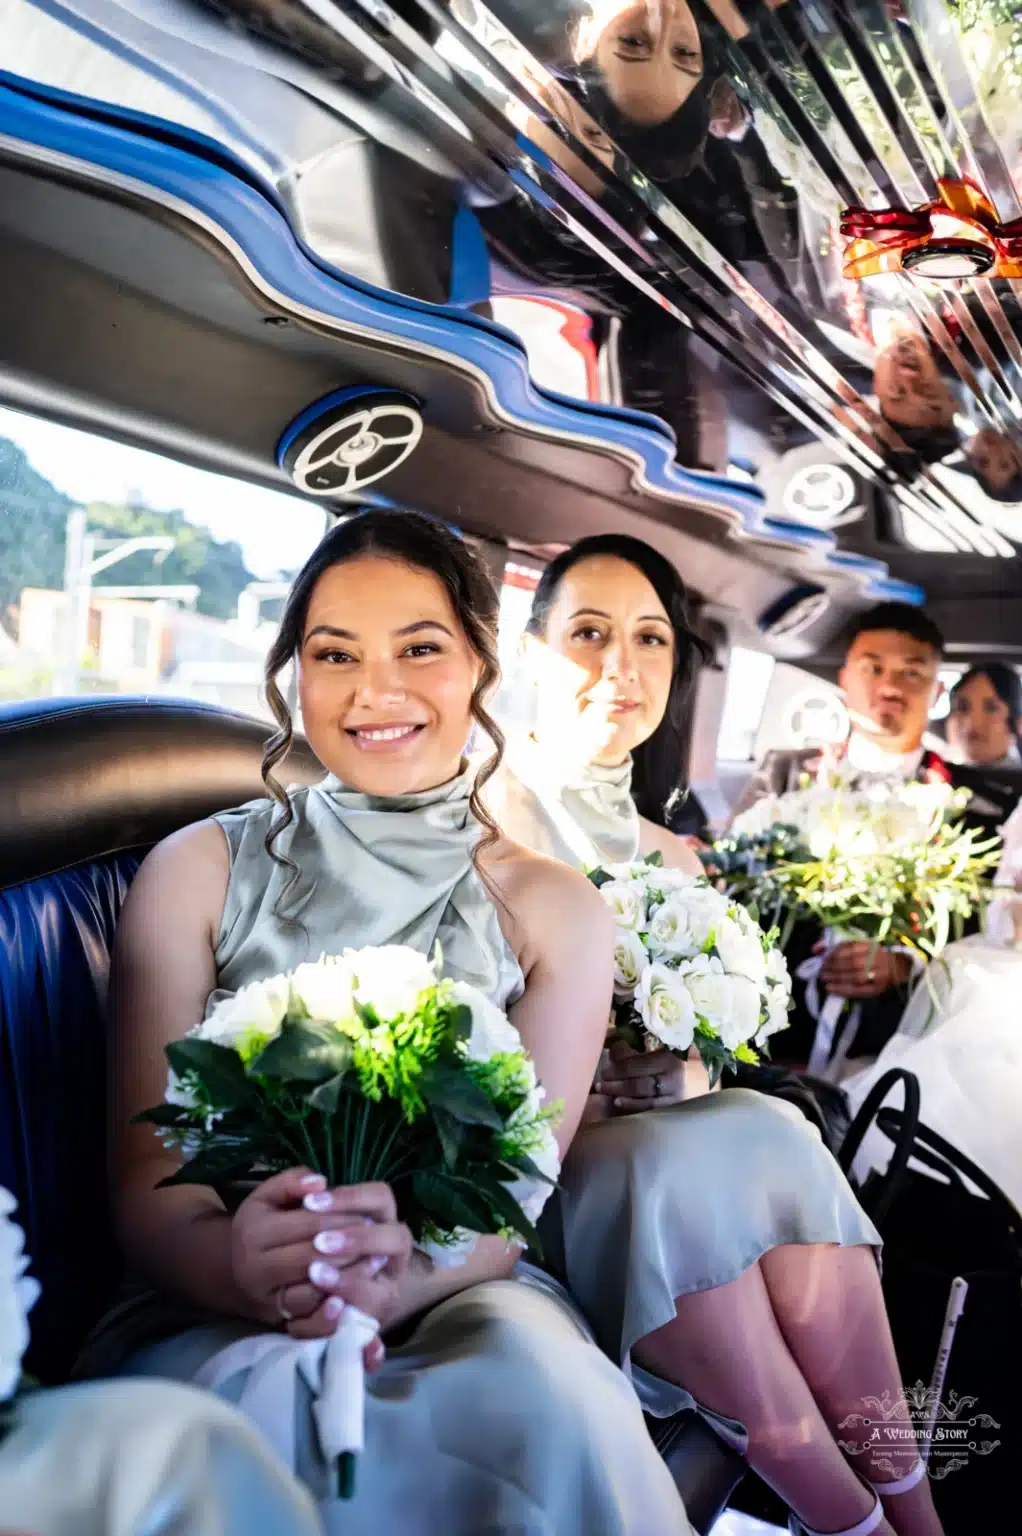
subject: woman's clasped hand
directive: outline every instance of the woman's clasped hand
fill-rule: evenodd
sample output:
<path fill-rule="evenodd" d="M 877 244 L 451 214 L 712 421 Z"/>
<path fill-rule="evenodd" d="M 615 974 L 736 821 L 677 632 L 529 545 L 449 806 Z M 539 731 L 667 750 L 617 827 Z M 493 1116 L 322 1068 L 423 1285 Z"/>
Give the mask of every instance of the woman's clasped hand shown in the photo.
<path fill-rule="evenodd" d="M 347 1304 L 376 1319 L 384 1331 L 398 1309 L 400 1282 L 408 1267 L 413 1245 L 409 1229 L 398 1220 L 394 1196 L 387 1184 L 367 1183 L 328 1189 L 325 1177 L 297 1167 L 267 1179 L 242 1201 L 232 1221 L 232 1260 L 235 1283 L 252 1315 L 268 1325 L 283 1326 L 294 1339 L 326 1338 L 334 1332 Z M 365 1365 L 374 1371 L 383 1359 L 383 1345 L 377 1337 L 365 1350 Z"/>
<path fill-rule="evenodd" d="M 669 1050 L 639 1051 L 622 1039 L 612 1043 L 601 1062 L 594 1084 L 592 1097 L 597 1101 L 587 1114 L 587 1121 L 611 1115 L 630 1114 L 683 1102 L 710 1091 L 708 1071 L 694 1049 L 686 1059 Z"/>

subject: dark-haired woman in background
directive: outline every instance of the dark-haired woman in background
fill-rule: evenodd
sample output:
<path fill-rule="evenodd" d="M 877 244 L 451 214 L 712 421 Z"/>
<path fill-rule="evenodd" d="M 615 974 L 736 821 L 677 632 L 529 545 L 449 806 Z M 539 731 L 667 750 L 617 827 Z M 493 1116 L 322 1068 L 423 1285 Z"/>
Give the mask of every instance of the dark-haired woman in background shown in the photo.
<path fill-rule="evenodd" d="M 947 730 L 948 744 L 956 761 L 952 766 L 954 782 L 973 791 L 965 816 L 965 823 L 991 835 L 997 833 L 1016 807 L 1022 794 L 1022 755 L 1018 738 L 1022 725 L 1022 681 L 1014 668 L 997 660 L 977 664 L 965 673 L 951 691 Z M 998 771 L 1003 769 L 1016 770 L 1002 776 Z"/>
<path fill-rule="evenodd" d="M 880 1240 L 818 1134 L 795 1109 L 763 1094 L 736 1088 L 710 1093 L 702 1063 L 615 1046 L 597 1077 L 582 1130 L 564 1164 L 561 1192 L 544 1232 L 550 1258 L 582 1306 L 603 1348 L 630 1373 L 648 1413 L 662 1417 L 693 1406 L 744 1451 L 751 1466 L 784 1498 L 806 1530 L 931 1534 L 940 1530 L 915 1452 L 898 1455 L 895 1474 L 866 1457 L 855 1471 L 843 1459 L 834 1432 L 863 1396 L 895 1389 L 899 1379 L 873 1253 Z M 668 560 L 640 541 L 612 535 L 582 540 L 545 567 L 522 648 L 534 691 L 534 729 L 509 742 L 504 764 L 483 792 L 496 818 L 514 840 L 579 868 L 624 861 L 657 850 L 668 865 L 701 874 L 701 865 L 681 840 L 658 823 L 678 781 L 689 688 L 699 651 L 687 621 L 684 586 Z M 863 1486 L 857 1471 L 875 1480 L 876 1494 Z"/>
<path fill-rule="evenodd" d="M 990 768 L 1022 766 L 1022 754 L 1019 749 L 1019 733 L 1022 728 L 1022 681 L 1014 668 L 998 660 L 975 665 L 960 678 L 951 691 L 947 731 L 949 744 L 957 760 L 969 766 Z"/>

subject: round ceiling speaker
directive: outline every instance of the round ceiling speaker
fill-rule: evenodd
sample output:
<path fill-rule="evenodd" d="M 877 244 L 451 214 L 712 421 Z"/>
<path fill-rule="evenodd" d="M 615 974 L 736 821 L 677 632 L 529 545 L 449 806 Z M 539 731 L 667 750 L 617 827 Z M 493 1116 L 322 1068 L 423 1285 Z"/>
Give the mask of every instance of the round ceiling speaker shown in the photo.
<path fill-rule="evenodd" d="M 932 240 L 902 252 L 901 268 L 914 276 L 936 281 L 946 281 L 972 278 L 988 273 L 995 263 L 996 253 L 989 246 L 978 241 L 953 238 L 941 240 Z"/>
<path fill-rule="evenodd" d="M 842 701 L 835 691 L 822 688 L 806 690 L 788 701 L 782 723 L 782 736 L 796 748 L 824 747 L 846 739 L 850 728 L 850 721 Z"/>
<path fill-rule="evenodd" d="M 319 497 L 349 497 L 394 471 L 413 454 L 423 435 L 423 419 L 418 401 L 401 391 L 358 387 L 337 391 L 312 404 L 289 426 L 278 443 L 277 462 L 304 494 Z"/>
<path fill-rule="evenodd" d="M 831 528 L 850 520 L 862 510 L 857 506 L 858 494 L 855 478 L 847 469 L 837 463 L 823 462 L 804 466 L 795 471 L 784 487 L 783 502 L 786 515 L 799 522 L 823 529 Z"/>
<path fill-rule="evenodd" d="M 793 589 L 769 606 L 759 618 L 758 627 L 761 633 L 773 639 L 790 639 L 807 629 L 826 612 L 830 605 L 830 598 L 827 592 L 820 587 L 807 584 Z"/>

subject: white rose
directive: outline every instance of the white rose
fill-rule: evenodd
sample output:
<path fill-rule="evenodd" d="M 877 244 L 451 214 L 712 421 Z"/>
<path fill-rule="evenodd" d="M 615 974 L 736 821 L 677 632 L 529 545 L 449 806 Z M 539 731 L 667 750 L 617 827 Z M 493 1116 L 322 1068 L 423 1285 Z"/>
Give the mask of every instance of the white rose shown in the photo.
<path fill-rule="evenodd" d="M 278 1034 L 289 1004 L 289 982 L 287 976 L 277 976 L 263 981 L 249 984 L 218 1004 L 207 1020 L 192 1034 L 228 1048 L 235 1048 L 247 1041 L 257 1040 L 267 1043 Z"/>
<path fill-rule="evenodd" d="M 650 872 L 645 882 L 648 902 L 650 906 L 668 901 L 678 892 L 687 891 L 704 880 L 703 875 L 694 875 L 682 870 L 660 867 L 651 867 Z"/>
<path fill-rule="evenodd" d="M 654 962 L 643 970 L 635 998 L 635 1002 L 645 1027 L 661 1044 L 678 1051 L 687 1051 L 693 1042 L 696 1018 L 692 1000 L 678 972 L 662 963 Z"/>
<path fill-rule="evenodd" d="M 530 1222 L 535 1224 L 547 1201 L 554 1191 L 554 1185 L 543 1179 L 531 1177 L 523 1177 L 507 1187 L 510 1194 L 517 1202 Z M 539 1171 L 555 1182 L 559 1177 L 561 1165 L 559 1151 L 555 1136 L 549 1126 L 544 1126 L 528 1154 Z"/>
<path fill-rule="evenodd" d="M 634 861 L 603 866 L 605 872 L 616 882 L 643 881 L 651 871 L 650 867 L 641 861 Z"/>
<path fill-rule="evenodd" d="M 717 1034 L 724 1045 L 731 1050 L 755 1036 L 760 1021 L 761 1001 L 759 989 L 749 980 L 739 975 L 726 974 L 719 958 L 701 955 L 680 967 L 678 975 L 695 1012 L 707 1026 Z"/>
<path fill-rule="evenodd" d="M 9 1217 L 17 1207 L 14 1198 L 6 1189 L 0 1187 L 0 1402 L 7 1400 L 14 1392 L 21 1377 L 21 1361 L 29 1342 L 27 1315 L 38 1298 L 39 1284 L 25 1273 L 29 1263 L 24 1254 L 24 1237 L 20 1228 Z"/>
<path fill-rule="evenodd" d="M 685 903 L 688 914 L 689 927 L 694 946 L 698 950 L 712 942 L 717 928 L 727 918 L 731 905 L 725 896 L 706 883 L 700 881 L 677 898 Z"/>
<path fill-rule="evenodd" d="M 789 971 L 786 959 L 780 948 L 772 945 L 768 950 L 765 957 L 765 969 L 767 982 L 772 986 L 780 986 L 790 991 L 791 984 Z"/>
<path fill-rule="evenodd" d="M 292 995 L 312 1020 L 323 1023 L 338 1023 L 351 1020 L 354 1015 L 353 990 L 353 978 L 350 966 L 344 958 L 323 956 L 318 962 L 302 964 L 295 970 L 290 980 Z"/>
<path fill-rule="evenodd" d="M 614 914 L 615 924 L 619 930 L 637 931 L 644 925 L 646 917 L 646 900 L 643 882 L 636 880 L 611 880 L 600 887 L 600 895 Z"/>
<path fill-rule="evenodd" d="M 771 987 L 766 998 L 766 1017 L 756 1033 L 754 1042 L 757 1047 L 761 1047 L 770 1036 L 786 1028 L 789 1021 L 790 987 L 782 985 Z"/>
<path fill-rule="evenodd" d="M 456 1227 L 443 1241 L 427 1240 L 418 1245 L 419 1249 L 430 1258 L 436 1268 L 445 1269 L 461 1267 L 476 1248 L 479 1235 L 461 1227 Z"/>
<path fill-rule="evenodd" d="M 632 996 L 639 982 L 643 969 L 647 966 L 649 958 L 645 945 L 636 933 L 626 930 L 618 930 L 615 936 L 614 963 L 614 993 L 619 998 L 627 998 Z"/>
<path fill-rule="evenodd" d="M 426 956 L 406 946 L 381 946 L 345 952 L 345 960 L 351 968 L 355 981 L 355 996 L 360 1005 L 372 1007 L 380 1019 L 388 1021 L 415 1013 L 422 993 L 435 987 L 436 977 L 431 963 Z"/>
<path fill-rule="evenodd" d="M 716 949 L 725 970 L 730 974 L 745 977 L 759 987 L 764 983 L 766 976 L 766 962 L 762 944 L 762 935 L 760 931 L 751 932 L 743 929 L 739 922 L 728 916 L 717 927 L 714 935 Z"/>
<path fill-rule="evenodd" d="M 693 938 L 689 903 L 679 893 L 671 896 L 652 915 L 649 926 L 648 939 L 651 952 L 655 955 L 689 957 L 700 950 L 702 941 Z"/>
<path fill-rule="evenodd" d="M 471 1034 L 463 1049 L 469 1059 L 478 1062 L 486 1062 L 499 1053 L 517 1053 L 523 1050 L 520 1034 L 504 1013 L 474 986 L 458 981 L 453 984 L 452 991 L 454 999 L 457 1003 L 468 1007 L 472 1015 Z"/>

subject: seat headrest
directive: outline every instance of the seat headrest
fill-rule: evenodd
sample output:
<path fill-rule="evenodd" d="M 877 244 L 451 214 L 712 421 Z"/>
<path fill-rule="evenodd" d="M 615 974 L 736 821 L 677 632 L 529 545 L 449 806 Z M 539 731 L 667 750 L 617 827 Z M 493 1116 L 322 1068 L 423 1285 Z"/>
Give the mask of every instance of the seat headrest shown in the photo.
<path fill-rule="evenodd" d="M 95 697 L 38 700 L 0 706 L 0 889 L 54 873 L 91 859 L 148 847 L 183 826 L 265 794 L 260 772 L 264 744 L 272 729 L 267 723 L 199 703 L 158 698 Z M 304 740 L 298 740 L 278 773 L 282 783 L 307 785 L 323 777 L 325 771 Z"/>

